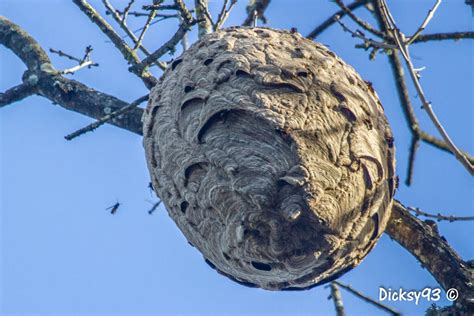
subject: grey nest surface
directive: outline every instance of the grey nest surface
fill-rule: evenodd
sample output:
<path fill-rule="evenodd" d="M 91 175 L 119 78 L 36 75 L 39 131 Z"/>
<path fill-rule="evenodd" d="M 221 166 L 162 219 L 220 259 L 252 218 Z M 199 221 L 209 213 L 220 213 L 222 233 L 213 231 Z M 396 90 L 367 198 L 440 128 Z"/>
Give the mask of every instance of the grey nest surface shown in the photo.
<path fill-rule="evenodd" d="M 237 282 L 270 290 L 303 289 L 332 280 L 358 265 L 376 243 L 385 228 L 390 215 L 395 185 L 395 164 L 393 138 L 381 104 L 371 85 L 363 80 L 354 70 L 324 46 L 304 38 L 298 33 L 262 28 L 228 28 L 205 36 L 186 51 L 168 67 L 158 85 L 152 89 L 148 106 L 144 115 L 144 144 L 148 166 L 155 191 L 164 203 L 171 217 L 191 244 L 201 252 L 208 263 L 219 272 Z"/>

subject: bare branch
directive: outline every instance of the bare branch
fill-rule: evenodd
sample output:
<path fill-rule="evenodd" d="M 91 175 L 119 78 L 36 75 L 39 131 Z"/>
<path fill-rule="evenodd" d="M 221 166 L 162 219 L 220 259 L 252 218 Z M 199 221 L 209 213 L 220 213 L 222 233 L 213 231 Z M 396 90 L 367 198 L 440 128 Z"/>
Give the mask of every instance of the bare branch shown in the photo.
<path fill-rule="evenodd" d="M 195 5 L 196 17 L 198 21 L 198 34 L 199 38 L 200 38 L 205 35 L 211 33 L 212 21 L 212 19 L 208 10 L 208 0 L 195 0 Z"/>
<path fill-rule="evenodd" d="M 249 0 L 249 4 L 248 4 L 246 9 L 247 13 L 247 16 L 245 20 L 242 25 L 245 26 L 251 26 L 253 25 L 254 17 L 254 12 L 256 11 L 258 19 L 262 20 L 264 24 L 266 23 L 266 19 L 264 15 L 264 13 L 271 1 L 272 0 Z"/>
<path fill-rule="evenodd" d="M 77 71 L 83 68 L 87 68 L 96 67 L 100 65 L 97 63 L 95 63 L 91 60 L 90 55 L 93 50 L 91 46 L 90 45 L 86 47 L 84 57 L 81 59 L 78 58 L 63 52 L 63 51 L 50 48 L 50 52 L 58 54 L 61 57 L 65 57 L 71 60 L 77 61 L 78 65 L 61 71 L 58 73 L 63 74 L 73 74 Z"/>
<path fill-rule="evenodd" d="M 116 11 L 108 0 L 104 0 L 102 1 L 107 10 L 112 16 L 114 19 L 132 40 L 136 47 L 137 46 L 138 40 L 135 35 L 128 27 L 126 23 L 126 21 L 124 17 L 125 13 L 125 10 L 121 18 L 117 10 Z M 139 49 L 146 55 L 150 55 L 150 52 L 142 45 L 138 45 Z M 160 68 L 164 70 L 166 67 L 166 65 L 158 64 Z M 149 16 L 149 12 L 144 15 Z M 130 1 L 131 4 L 134 1 Z"/>
<path fill-rule="evenodd" d="M 124 114 L 134 108 L 148 99 L 148 95 L 145 95 L 134 101 L 128 105 L 113 112 L 104 116 L 95 122 L 72 133 L 65 136 L 65 139 L 69 141 L 88 132 L 93 131 L 102 125 L 113 120 L 123 114 Z"/>
<path fill-rule="evenodd" d="M 339 16 L 335 16 L 334 18 L 337 22 L 343 29 L 345 31 L 349 33 L 354 37 L 360 38 L 364 41 L 364 45 L 361 45 L 361 47 L 366 48 L 373 47 L 377 48 L 392 49 L 397 47 L 394 45 L 383 42 L 379 42 L 366 37 L 364 33 L 358 30 L 354 31 L 353 31 L 348 27 L 341 21 Z"/>
<path fill-rule="evenodd" d="M 62 77 L 59 72 L 55 70 L 46 53 L 36 41 L 36 40 L 18 26 L 4 17 L 0 17 L 0 43 L 15 53 L 29 68 L 23 76 L 24 84 L 32 87 L 32 92 L 38 95 L 45 97 L 66 109 L 83 114 L 90 117 L 98 119 L 109 113 L 128 105 L 129 104 L 117 98 L 95 90 L 90 88 L 79 82 Z M 135 108 L 122 117 L 118 117 L 109 123 L 132 132 L 141 135 L 142 131 L 142 125 L 141 118 L 144 111 L 139 108 Z M 27 47 L 32 49 L 23 49 Z"/>
<path fill-rule="evenodd" d="M 226 0 L 225 0 L 222 7 L 221 11 L 218 16 L 217 20 L 213 27 L 214 31 L 216 31 L 221 28 L 222 25 L 224 24 L 228 17 L 232 9 L 237 2 L 237 0 L 231 0 L 230 4 L 228 8 L 227 7 L 229 0 Z"/>
<path fill-rule="evenodd" d="M 407 45 L 409 45 L 414 42 L 417 38 L 424 30 L 433 17 L 435 15 L 434 14 L 441 3 L 441 0 L 437 0 L 435 4 L 431 10 L 430 9 L 427 16 L 416 32 L 411 36 L 406 44 Z"/>
<path fill-rule="evenodd" d="M 385 232 L 393 239 L 410 252 L 431 274 L 445 291 L 451 288 L 456 288 L 460 296 L 456 302 L 468 308 L 474 308 L 474 286 L 472 282 L 472 272 L 468 266 L 450 246 L 444 237 L 439 235 L 436 227 L 436 223 L 432 221 L 431 225 L 422 221 L 411 215 L 409 210 L 398 201 L 395 201 L 392 209 L 392 214 Z"/>
<path fill-rule="evenodd" d="M 108 23 L 97 12 L 86 0 L 72 0 L 89 18 L 92 22 L 98 26 L 101 30 L 112 42 L 122 54 L 127 61 L 132 65 L 136 65 L 141 62 L 135 52 L 128 46 Z M 148 88 L 152 87 L 157 83 L 157 79 L 150 74 L 145 68 L 140 68 L 142 69 L 132 67 L 132 72 L 142 79 L 142 80 Z"/>
<path fill-rule="evenodd" d="M 134 4 L 135 0 L 130 0 L 128 4 L 124 9 L 122 16 L 122 19 L 121 24 L 124 25 L 126 24 L 126 20 L 133 4 Z"/>
<path fill-rule="evenodd" d="M 146 32 L 148 29 L 151 23 L 155 17 L 157 12 L 156 10 L 151 10 L 147 19 L 147 20 L 144 25 L 133 50 L 137 50 L 139 46 L 140 47 Z"/>
<path fill-rule="evenodd" d="M 419 208 L 409 207 L 407 207 L 408 210 L 413 212 L 417 216 L 423 216 L 429 218 L 435 219 L 438 221 L 447 221 L 451 222 L 458 221 L 474 221 L 474 216 L 462 216 L 444 215 L 440 213 L 435 214 L 431 214 L 423 211 Z"/>
<path fill-rule="evenodd" d="M 364 29 L 377 36 L 382 38 L 386 38 L 386 35 L 382 32 L 374 28 L 367 22 L 361 19 L 354 14 L 350 8 L 345 6 L 342 0 L 335 0 L 335 2 L 342 10 L 345 13 L 355 22 Z"/>
<path fill-rule="evenodd" d="M 143 72 L 143 68 L 144 69 L 153 63 L 161 57 L 170 51 L 174 50 L 179 41 L 183 39 L 184 36 L 188 30 L 190 25 L 183 21 L 179 28 L 174 35 L 170 39 L 154 52 L 140 63 L 133 66 L 129 68 L 131 71 L 139 73 Z M 192 24 L 196 23 L 193 20 Z"/>
<path fill-rule="evenodd" d="M 354 295 L 371 304 L 379 308 L 392 315 L 397 316 L 401 316 L 402 314 L 395 310 L 367 296 L 356 290 L 350 286 L 337 281 L 333 281 L 333 283 L 348 291 Z"/>
<path fill-rule="evenodd" d="M 9 89 L 2 93 L 0 93 L 0 108 L 13 103 L 16 102 L 23 100 L 25 98 L 35 94 L 36 90 L 34 86 L 26 83 L 23 83 Z"/>
<path fill-rule="evenodd" d="M 406 43 L 404 34 L 398 29 L 385 1 L 386 0 L 382 0 L 379 2 L 379 10 L 385 17 L 384 21 L 386 29 L 392 33 L 401 53 L 404 58 L 411 77 L 419 96 L 425 110 L 444 140 L 449 146 L 450 150 L 469 172 L 472 175 L 474 175 L 474 167 L 453 142 L 447 132 L 442 125 L 434 111 L 431 104 L 427 99 L 425 95 L 413 66 L 407 44 Z"/>
<path fill-rule="evenodd" d="M 339 316 L 345 316 L 344 308 L 342 298 L 336 282 L 331 282 L 330 285 L 331 292 L 331 296 L 333 300 L 336 311 L 336 315 Z"/>
<path fill-rule="evenodd" d="M 418 43 L 432 41 L 451 40 L 470 39 L 474 39 L 474 32 L 465 31 L 467 32 L 463 32 L 441 33 L 436 33 L 432 34 L 420 35 L 412 42 L 414 43 Z"/>
<path fill-rule="evenodd" d="M 326 20 L 310 32 L 306 37 L 312 39 L 314 39 L 327 29 L 330 26 L 336 22 L 335 18 L 338 16 L 341 18 L 346 14 L 346 12 L 342 10 L 340 10 Z M 364 5 L 369 1 L 367 0 L 357 0 L 347 6 L 348 9 L 352 11 Z"/>

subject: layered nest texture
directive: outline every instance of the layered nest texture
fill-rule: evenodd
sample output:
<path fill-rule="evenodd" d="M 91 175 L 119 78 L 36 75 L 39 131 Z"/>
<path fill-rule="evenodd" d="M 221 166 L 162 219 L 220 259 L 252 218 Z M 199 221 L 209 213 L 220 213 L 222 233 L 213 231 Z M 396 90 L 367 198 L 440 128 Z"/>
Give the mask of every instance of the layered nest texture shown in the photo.
<path fill-rule="evenodd" d="M 171 64 L 156 87 L 152 90 L 144 118 L 144 144 L 148 166 L 156 193 L 163 201 L 170 215 L 189 242 L 201 252 L 208 263 L 219 272 L 240 283 L 272 290 L 303 289 L 332 280 L 359 264 L 375 244 L 384 230 L 389 219 L 395 186 L 393 137 L 381 104 L 370 83 L 364 81 L 354 70 L 324 46 L 309 40 L 296 33 L 265 28 L 229 28 L 205 36 Z"/>

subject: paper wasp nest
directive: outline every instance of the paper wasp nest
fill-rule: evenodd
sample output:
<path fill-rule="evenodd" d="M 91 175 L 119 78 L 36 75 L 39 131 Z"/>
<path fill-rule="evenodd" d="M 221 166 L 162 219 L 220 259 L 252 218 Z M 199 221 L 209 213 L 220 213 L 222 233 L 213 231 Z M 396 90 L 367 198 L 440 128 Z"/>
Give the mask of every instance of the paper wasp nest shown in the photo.
<path fill-rule="evenodd" d="M 192 245 L 198 249 L 213 268 L 237 282 L 272 290 L 307 288 L 334 279 L 359 264 L 373 247 L 385 228 L 390 215 L 392 200 L 395 188 L 393 138 L 381 104 L 371 85 L 363 81 L 355 71 L 325 47 L 294 33 L 263 28 L 230 28 L 207 35 L 188 50 L 166 70 L 160 82 L 151 92 L 149 104 L 144 117 L 144 143 L 147 162 L 155 190 L 164 203 L 170 215 Z"/>

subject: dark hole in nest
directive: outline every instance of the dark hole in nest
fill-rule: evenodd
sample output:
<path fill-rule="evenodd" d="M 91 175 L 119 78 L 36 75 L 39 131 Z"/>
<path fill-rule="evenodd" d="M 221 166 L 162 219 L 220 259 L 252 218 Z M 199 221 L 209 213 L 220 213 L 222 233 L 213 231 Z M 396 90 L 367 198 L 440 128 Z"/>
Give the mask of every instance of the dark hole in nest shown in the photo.
<path fill-rule="evenodd" d="M 186 87 L 185 85 L 184 92 L 187 93 L 193 90 L 194 88 L 194 87 L 187 85 Z"/>
<path fill-rule="evenodd" d="M 308 73 L 304 71 L 301 71 L 297 73 L 297 76 L 306 78 L 308 75 Z"/>
<path fill-rule="evenodd" d="M 251 263 L 254 268 L 263 271 L 271 271 L 272 269 L 271 265 L 260 262 L 254 261 L 251 262 Z"/>
<path fill-rule="evenodd" d="M 187 207 L 188 209 L 189 203 L 187 201 L 183 201 L 180 206 L 181 211 L 183 214 L 186 213 Z"/>
<path fill-rule="evenodd" d="M 172 62 L 171 68 L 172 66 L 172 70 L 174 70 L 178 64 L 179 65 L 183 60 L 181 59 L 177 59 L 179 60 L 174 60 L 176 61 Z"/>
<path fill-rule="evenodd" d="M 235 74 L 238 77 L 249 77 L 250 75 L 249 73 L 243 70 L 240 69 L 236 71 Z"/>
<path fill-rule="evenodd" d="M 212 63 L 214 59 L 210 58 L 209 58 L 204 61 L 204 65 L 208 66 L 208 65 Z"/>

